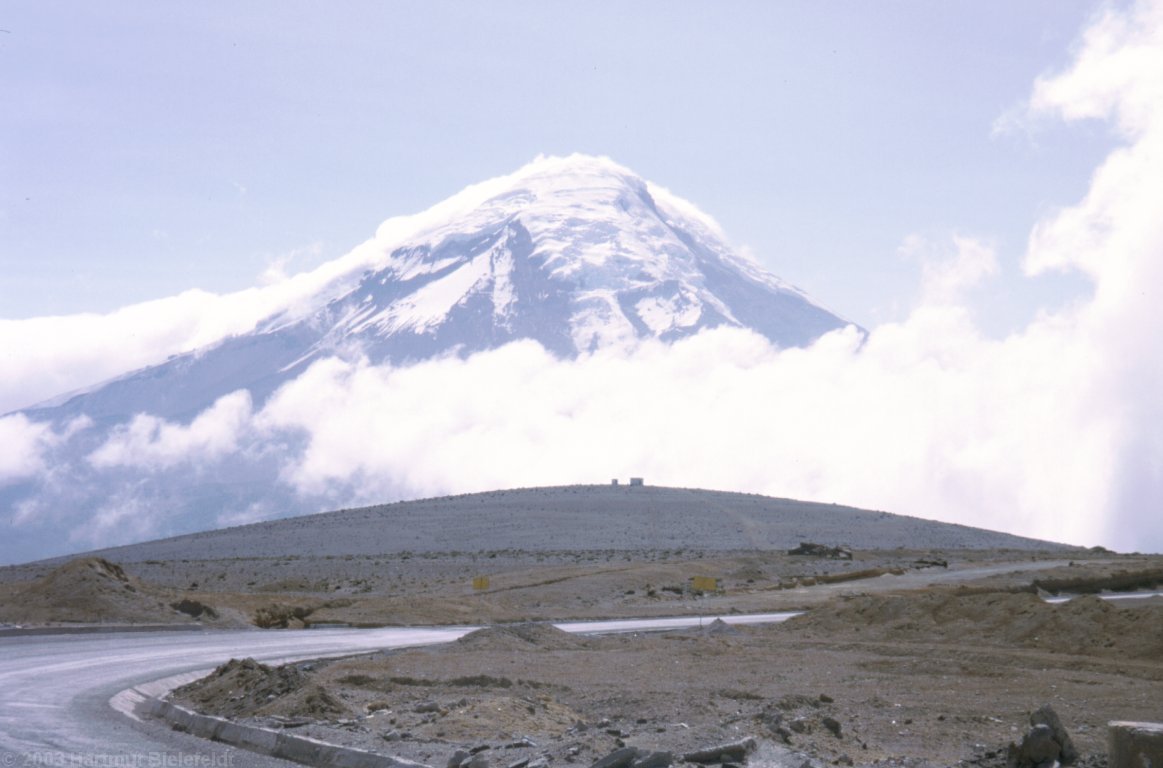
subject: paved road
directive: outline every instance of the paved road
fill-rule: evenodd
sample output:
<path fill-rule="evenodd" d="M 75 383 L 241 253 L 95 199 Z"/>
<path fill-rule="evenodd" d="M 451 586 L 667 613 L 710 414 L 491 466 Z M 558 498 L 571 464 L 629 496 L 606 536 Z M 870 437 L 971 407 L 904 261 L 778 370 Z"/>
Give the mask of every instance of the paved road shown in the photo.
<path fill-rule="evenodd" d="M 284 766 L 288 763 L 172 732 L 158 723 L 135 721 L 110 706 L 110 699 L 126 689 L 182 674 L 202 673 L 230 658 L 250 656 L 267 662 L 452 641 L 471 628 L 343 629 L 264 632 L 259 631 L 126 633 L 0 637 L 0 768 L 240 768 Z M 655 620 L 577 623 L 559 626 L 571 632 L 609 632 L 675 628 L 697 625 L 710 619 L 687 618 Z M 734 624 L 781 621 L 794 613 L 723 617 Z"/>

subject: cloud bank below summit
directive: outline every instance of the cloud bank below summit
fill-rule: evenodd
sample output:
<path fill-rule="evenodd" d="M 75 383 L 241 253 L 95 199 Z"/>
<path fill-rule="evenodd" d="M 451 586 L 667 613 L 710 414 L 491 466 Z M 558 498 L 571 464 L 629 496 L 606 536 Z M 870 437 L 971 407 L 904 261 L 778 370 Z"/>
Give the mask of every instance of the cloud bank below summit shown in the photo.
<path fill-rule="evenodd" d="M 499 487 L 604 481 L 613 476 L 644 475 L 651 483 L 739 490 L 856 505 L 1086 545 L 1101 544 L 1125 550 L 1163 550 L 1163 399 L 1163 305 L 1154 294 L 1163 275 L 1163 4 L 1141 4 L 1125 12 L 1107 11 L 1088 28 L 1068 70 L 1036 81 L 1023 119 L 1106 120 L 1125 140 L 1096 170 L 1085 198 L 1033 225 L 1024 265 L 1030 276 L 1053 270 L 1080 271 L 1094 283 L 1091 296 L 1061 310 L 1043 312 L 1025 328 L 1003 339 L 988 338 L 976 325 L 961 296 L 997 272 L 989 245 L 960 235 L 940 247 L 953 255 L 925 262 L 920 303 L 904 321 L 874 327 L 863 342 L 854 330 L 833 332 L 806 349 L 777 349 L 753 332 L 720 329 L 668 345 L 652 342 L 560 361 L 529 341 L 463 358 L 447 357 L 400 368 L 333 359 L 319 361 L 258 409 L 244 392 L 227 395 L 188 424 L 171 424 L 145 414 L 118 428 L 75 469 L 53 465 L 53 451 L 89 427 L 82 421 L 58 432 L 17 414 L 0 420 L 0 485 L 29 481 L 62 483 L 83 471 L 127 471 L 145 477 L 179 467 L 207 473 L 228 464 L 275 458 L 277 483 L 288 493 L 322 507 Z M 72 528 L 76 543 L 105 544 L 130 516 L 137 534 L 166 529 L 128 489 L 121 507 Z M 159 350 L 197 343 L 203 307 L 165 303 L 158 333 L 139 342 L 141 362 Z M 45 319 L 0 326 L 6 340 L 35 330 L 45 377 L 82 358 Z M 199 297 L 197 301 L 220 307 L 240 328 L 261 318 L 230 309 L 232 297 Z M 32 504 L 7 515 L 13 525 L 32 525 L 47 513 Z M 229 510 L 233 521 L 274 514 L 275 509 Z M 926 244 L 910 238 L 907 249 L 924 253 Z M 118 329 L 116 314 L 101 321 Z"/>

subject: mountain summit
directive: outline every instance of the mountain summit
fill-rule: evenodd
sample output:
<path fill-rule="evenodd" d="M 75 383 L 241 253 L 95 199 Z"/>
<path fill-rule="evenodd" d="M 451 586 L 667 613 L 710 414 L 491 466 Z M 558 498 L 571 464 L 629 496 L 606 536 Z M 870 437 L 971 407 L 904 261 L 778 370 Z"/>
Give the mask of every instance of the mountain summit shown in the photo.
<path fill-rule="evenodd" d="M 420 214 L 387 220 L 371 240 L 343 258 L 316 271 L 330 277 L 312 294 L 262 320 L 252 331 L 119 379 L 48 409 L 30 409 L 37 417 L 84 414 L 99 420 L 120 419 L 142 411 L 168 418 L 189 418 L 229 392 L 246 388 L 258 403 L 317 359 L 361 355 L 374 363 L 406 364 L 454 351 L 465 354 L 498 347 L 513 340 L 532 339 L 561 358 L 650 337 L 670 342 L 710 328 L 725 326 L 753 329 L 779 346 L 801 346 L 848 323 L 809 300 L 806 295 L 732 250 L 715 221 L 692 205 L 606 158 L 574 156 L 539 158 L 512 174 L 476 184 Z"/>
<path fill-rule="evenodd" d="M 516 338 L 532 338 L 556 353 L 568 356 L 643 337 L 671 340 L 719 325 L 753 328 L 781 346 L 799 346 L 845 324 L 790 286 L 732 251 L 715 222 L 691 205 L 607 159 L 575 155 L 567 158 L 541 158 L 510 176 L 483 183 L 420 217 L 434 220 L 392 251 L 384 266 L 367 274 L 360 286 L 335 302 L 328 325 L 339 336 L 386 343 L 385 354 L 426 357 L 437 349 L 460 345 L 469 350 L 485 348 Z M 463 207 L 451 219 L 439 220 L 439 210 Z M 390 239 L 391 222 L 382 229 L 383 239 Z"/>

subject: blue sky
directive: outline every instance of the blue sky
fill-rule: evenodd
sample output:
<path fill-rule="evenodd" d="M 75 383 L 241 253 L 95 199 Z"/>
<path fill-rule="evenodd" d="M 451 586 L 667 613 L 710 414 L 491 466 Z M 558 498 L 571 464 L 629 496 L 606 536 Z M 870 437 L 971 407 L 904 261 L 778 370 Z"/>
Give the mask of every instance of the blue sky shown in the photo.
<path fill-rule="evenodd" d="M 346 253 L 388 216 L 417 212 L 475 181 L 510 172 L 539 154 L 602 153 L 691 200 L 719 220 L 733 242 L 834 310 L 866 326 L 903 317 L 917 298 L 920 265 L 899 250 L 915 234 L 939 250 L 955 232 L 994 244 L 1001 273 L 973 297 L 987 331 L 1000 335 L 1026 323 L 1036 309 L 1084 292 L 1085 283 L 1065 277 L 1022 278 L 1018 266 L 1031 225 L 1039 215 L 1077 199 L 1112 140 L 1104 124 L 1050 124 L 997 135 L 994 124 L 1026 99 L 1035 76 L 1064 67 L 1096 2 L 1043 0 L 1026 2 L 574 3 L 7 3 L 0 15 L 0 221 L 0 318 L 107 311 L 195 287 L 221 293 L 251 286 L 272 262 L 297 271 Z"/>

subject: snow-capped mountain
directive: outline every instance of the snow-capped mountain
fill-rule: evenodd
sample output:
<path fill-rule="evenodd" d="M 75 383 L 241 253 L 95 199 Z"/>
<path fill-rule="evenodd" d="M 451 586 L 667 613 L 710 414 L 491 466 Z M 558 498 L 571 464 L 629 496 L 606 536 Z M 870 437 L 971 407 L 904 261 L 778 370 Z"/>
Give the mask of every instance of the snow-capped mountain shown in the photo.
<path fill-rule="evenodd" d="M 671 342 L 719 327 L 751 329 L 780 347 L 801 346 L 847 323 L 732 249 L 714 221 L 687 202 L 609 160 L 577 155 L 565 158 L 541 158 L 510 175 L 477 184 L 420 214 L 386 220 L 373 238 L 340 259 L 301 277 L 277 304 L 266 303 L 253 326 L 197 350 L 24 411 L 20 414 L 43 433 L 40 477 L 0 486 L 0 522 L 15 531 L 36 529 L 33 520 L 69 518 L 77 541 L 103 544 L 212 526 L 225 520 L 305 512 L 330 502 L 302 499 L 286 486 L 285 452 L 303 448 L 295 434 L 252 438 L 243 451 L 237 425 L 223 438 L 222 413 L 234 406 L 242 419 L 258 413 L 282 387 L 301 378 L 316 362 L 334 360 L 400 367 L 446 355 L 466 355 L 530 339 L 559 359 L 577 359 L 599 350 L 630 349 L 643 338 Z M 122 531 L 129 509 L 166 509 L 165 525 Z M 203 452 L 190 472 L 177 453 L 193 445 Z M 151 462 L 133 454 L 143 446 L 163 457 Z M 220 452 L 218 445 L 229 445 L 236 455 Z M 51 553 L 43 547 L 22 555 Z"/>
<path fill-rule="evenodd" d="M 314 293 L 260 321 L 253 331 L 124 377 L 68 401 L 29 411 L 39 418 L 85 414 L 100 421 L 118 420 L 142 411 L 168 418 L 190 417 L 227 393 L 245 387 L 258 402 L 320 357 L 363 355 L 374 362 L 406 363 L 453 351 L 472 353 L 522 338 L 533 339 L 558 356 L 568 357 L 649 337 L 672 341 L 719 325 L 753 329 L 780 346 L 801 346 L 848 323 L 732 249 L 713 220 L 688 203 L 609 160 L 577 155 L 565 158 L 540 158 L 511 175 L 475 185 L 424 213 L 386 221 L 375 238 L 355 251 L 346 270 L 328 267 L 333 276 Z"/>

